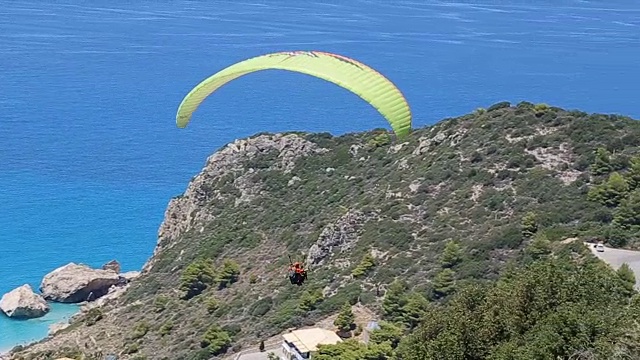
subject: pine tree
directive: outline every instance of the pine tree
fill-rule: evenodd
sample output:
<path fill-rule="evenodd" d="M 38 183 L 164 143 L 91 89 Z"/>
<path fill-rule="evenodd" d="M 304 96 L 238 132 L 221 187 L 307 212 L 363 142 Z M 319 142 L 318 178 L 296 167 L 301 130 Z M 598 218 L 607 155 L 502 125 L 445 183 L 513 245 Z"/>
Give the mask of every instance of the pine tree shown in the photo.
<path fill-rule="evenodd" d="M 412 292 L 407 298 L 407 302 L 403 308 L 405 316 L 404 323 L 411 329 L 415 328 L 420 322 L 423 316 L 429 308 L 430 304 L 428 300 L 422 295 L 420 293 Z"/>
<path fill-rule="evenodd" d="M 220 289 L 224 288 L 237 281 L 240 273 L 240 266 L 234 261 L 226 258 L 218 274 L 217 280 L 219 285 Z"/>
<path fill-rule="evenodd" d="M 386 319 L 396 322 L 401 321 L 404 317 L 404 307 L 407 301 L 406 294 L 408 287 L 404 281 L 396 280 L 390 284 L 385 294 L 382 304 L 383 313 Z"/>
<path fill-rule="evenodd" d="M 539 233 L 534 238 L 525 251 L 535 260 L 536 260 L 551 253 L 551 243 L 545 234 Z"/>
<path fill-rule="evenodd" d="M 402 328 L 396 324 L 384 321 L 381 321 L 379 324 L 380 328 L 372 331 L 369 339 L 371 344 L 378 344 L 389 343 L 393 349 L 395 348 L 401 339 L 404 334 Z"/>
<path fill-rule="evenodd" d="M 351 330 L 355 328 L 355 316 L 352 311 L 350 303 L 346 301 L 337 317 L 334 321 L 334 325 L 337 326 L 340 332 L 346 332 Z"/>
<path fill-rule="evenodd" d="M 623 263 L 621 267 L 617 271 L 618 276 L 621 280 L 628 296 L 633 295 L 634 291 L 634 287 L 636 283 L 636 279 L 634 273 L 631 269 L 627 263 Z"/>
<path fill-rule="evenodd" d="M 453 293 L 455 289 L 455 272 L 450 269 L 444 269 L 435 276 L 433 283 L 434 289 L 434 294 L 436 298 L 440 298 L 444 297 Z"/>
<path fill-rule="evenodd" d="M 607 181 L 594 187 L 589 191 L 588 196 L 589 200 L 597 201 L 606 206 L 611 207 L 616 207 L 627 194 L 629 190 L 629 185 L 624 177 L 619 172 L 612 172 Z"/>
<path fill-rule="evenodd" d="M 608 244 L 613 247 L 617 248 L 624 247 L 629 241 L 630 237 L 628 232 L 623 228 L 617 224 L 613 223 L 608 228 L 605 233 L 605 237 Z"/>
<path fill-rule="evenodd" d="M 594 162 L 591 166 L 591 170 L 592 174 L 597 175 L 603 175 L 608 173 L 613 170 L 611 163 L 611 155 L 609 151 L 604 148 L 598 148 L 595 152 L 595 158 Z"/>
<path fill-rule="evenodd" d="M 212 284 L 215 278 L 215 270 L 213 266 L 213 262 L 209 259 L 200 259 L 202 260 L 197 260 L 188 265 L 182 274 L 180 288 L 183 292 L 183 299 L 189 299 L 200 294 L 211 284 Z"/>
<path fill-rule="evenodd" d="M 370 252 L 366 254 L 365 255 L 361 261 L 352 272 L 352 274 L 355 278 L 359 278 L 367 274 L 375 265 L 375 260 L 371 253 Z"/>
<path fill-rule="evenodd" d="M 311 291 L 307 290 L 300 297 L 298 306 L 300 310 L 305 311 L 311 311 L 315 309 L 317 304 L 323 300 L 323 293 L 319 290 Z"/>
<path fill-rule="evenodd" d="M 456 265 L 462 261 L 462 258 L 460 246 L 454 241 L 449 241 L 446 245 L 441 257 L 440 261 L 443 268 L 450 268 Z"/>
<path fill-rule="evenodd" d="M 522 234 L 526 239 L 532 236 L 537 232 L 538 228 L 537 222 L 537 218 L 536 214 L 532 212 L 528 212 L 523 216 L 521 224 Z"/>
<path fill-rule="evenodd" d="M 621 201 L 620 206 L 616 210 L 614 214 L 613 221 L 614 225 L 624 229 L 630 229 L 633 227 L 640 226 L 640 189 L 634 191 L 626 198 Z"/>
<path fill-rule="evenodd" d="M 626 177 L 627 181 L 630 190 L 634 190 L 640 188 L 640 156 L 635 156 L 630 159 L 629 170 Z"/>

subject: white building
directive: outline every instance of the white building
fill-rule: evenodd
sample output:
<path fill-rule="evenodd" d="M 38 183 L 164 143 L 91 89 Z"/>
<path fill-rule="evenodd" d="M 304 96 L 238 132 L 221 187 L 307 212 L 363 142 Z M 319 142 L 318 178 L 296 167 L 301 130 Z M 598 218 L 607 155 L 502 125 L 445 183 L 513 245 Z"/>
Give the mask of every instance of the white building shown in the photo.
<path fill-rule="evenodd" d="M 284 333 L 282 346 L 285 357 L 286 360 L 302 360 L 311 359 L 311 353 L 318 350 L 317 346 L 323 344 L 336 344 L 342 341 L 342 340 L 335 332 L 318 328 L 296 330 L 285 334 Z"/>

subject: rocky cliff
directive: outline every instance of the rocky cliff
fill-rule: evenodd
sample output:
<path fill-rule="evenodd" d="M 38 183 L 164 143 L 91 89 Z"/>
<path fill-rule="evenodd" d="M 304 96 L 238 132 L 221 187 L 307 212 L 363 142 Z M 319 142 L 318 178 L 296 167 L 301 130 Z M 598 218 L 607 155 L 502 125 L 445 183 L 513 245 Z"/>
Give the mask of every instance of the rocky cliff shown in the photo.
<path fill-rule="evenodd" d="M 79 314 L 70 326 L 51 337 L 12 354 L 15 359 L 45 359 L 55 355 L 84 354 L 89 358 L 102 359 L 107 354 L 117 354 L 122 359 L 204 359 L 250 347 L 287 329 L 317 323 L 332 327 L 327 320 L 347 302 L 359 306 L 369 318 L 380 317 L 384 291 L 394 279 L 405 279 L 412 289 L 431 301 L 444 301 L 456 285 L 494 280 L 509 261 L 515 260 L 530 240 L 523 229 L 530 223 L 552 243 L 571 237 L 623 241 L 627 247 L 635 244 L 633 232 L 613 228 L 617 208 L 603 205 L 593 193 L 611 171 L 627 171 L 640 143 L 640 126 L 627 117 L 591 114 L 524 102 L 514 106 L 503 103 L 417 130 L 404 142 L 394 142 L 383 130 L 334 137 L 328 134 L 264 134 L 230 143 L 208 158 L 202 171 L 191 180 L 184 194 L 169 201 L 154 254 L 122 296 Z M 287 255 L 309 263 L 309 281 L 302 287 L 291 286 L 286 278 Z M 459 261 L 445 272 L 438 264 L 447 243 L 459 247 Z M 608 163 L 608 172 L 593 174 L 599 160 Z"/>
<path fill-rule="evenodd" d="M 297 159 L 313 154 L 318 154 L 328 150 L 321 148 L 316 144 L 293 134 L 285 135 L 277 134 L 275 135 L 263 135 L 250 139 L 237 140 L 229 144 L 208 158 L 205 166 L 199 174 L 192 179 L 183 195 L 170 201 L 158 234 L 158 242 L 152 258 L 145 265 L 142 271 L 147 272 L 151 270 L 155 261 L 163 250 L 172 247 L 181 235 L 197 226 L 212 220 L 216 217 L 212 211 L 208 211 L 207 205 L 217 202 L 223 202 L 233 196 L 234 205 L 244 202 L 251 202 L 263 189 L 251 180 L 257 169 L 252 166 L 245 167 L 246 163 L 263 155 L 277 152 L 277 160 L 269 165 L 267 169 L 279 170 L 283 173 L 290 173 L 294 166 Z M 237 193 L 231 194 L 225 194 L 225 189 L 216 187 L 221 181 L 230 182 L 225 184 L 233 187 Z"/>

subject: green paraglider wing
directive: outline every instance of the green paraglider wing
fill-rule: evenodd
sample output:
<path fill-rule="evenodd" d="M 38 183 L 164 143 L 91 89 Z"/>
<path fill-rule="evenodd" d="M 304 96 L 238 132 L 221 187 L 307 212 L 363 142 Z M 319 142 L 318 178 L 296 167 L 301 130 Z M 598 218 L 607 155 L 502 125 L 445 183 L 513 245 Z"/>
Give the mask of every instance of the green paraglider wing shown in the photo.
<path fill-rule="evenodd" d="M 364 64 L 352 59 L 336 54 L 314 51 L 296 51 L 294 52 L 281 52 L 268 54 L 252 58 L 239 62 L 224 69 L 201 82 L 186 95 L 179 107 L 176 119 L 177 126 L 184 129 L 190 121 L 193 113 L 209 95 L 227 83 L 237 78 L 250 73 L 263 70 L 274 69 L 286 70 L 306 74 L 320 78 L 336 84 L 353 92 L 372 105 L 387 119 L 396 135 L 400 138 L 408 134 L 411 130 L 412 115 L 408 103 L 398 88 L 380 73 Z"/>

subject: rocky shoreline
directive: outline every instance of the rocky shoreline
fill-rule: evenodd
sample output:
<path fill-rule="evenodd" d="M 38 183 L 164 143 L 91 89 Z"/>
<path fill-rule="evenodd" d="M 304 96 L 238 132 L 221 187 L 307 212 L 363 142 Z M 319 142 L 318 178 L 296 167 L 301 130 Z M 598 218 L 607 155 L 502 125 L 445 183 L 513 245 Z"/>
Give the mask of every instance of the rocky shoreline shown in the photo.
<path fill-rule="evenodd" d="M 84 264 L 69 263 L 54 270 L 44 276 L 37 292 L 27 283 L 4 294 L 0 299 L 0 314 L 16 320 L 31 319 L 42 317 L 49 313 L 51 303 L 83 304 L 87 307 L 93 307 L 94 303 L 101 303 L 105 300 L 119 296 L 133 279 L 137 277 L 140 273 L 136 271 L 121 273 L 121 266 L 115 259 L 96 269 Z M 68 326 L 69 322 L 55 324 L 50 327 L 50 335 Z M 2 350 L 0 354 L 0 360 L 8 359 L 8 353 L 12 350 Z"/>

